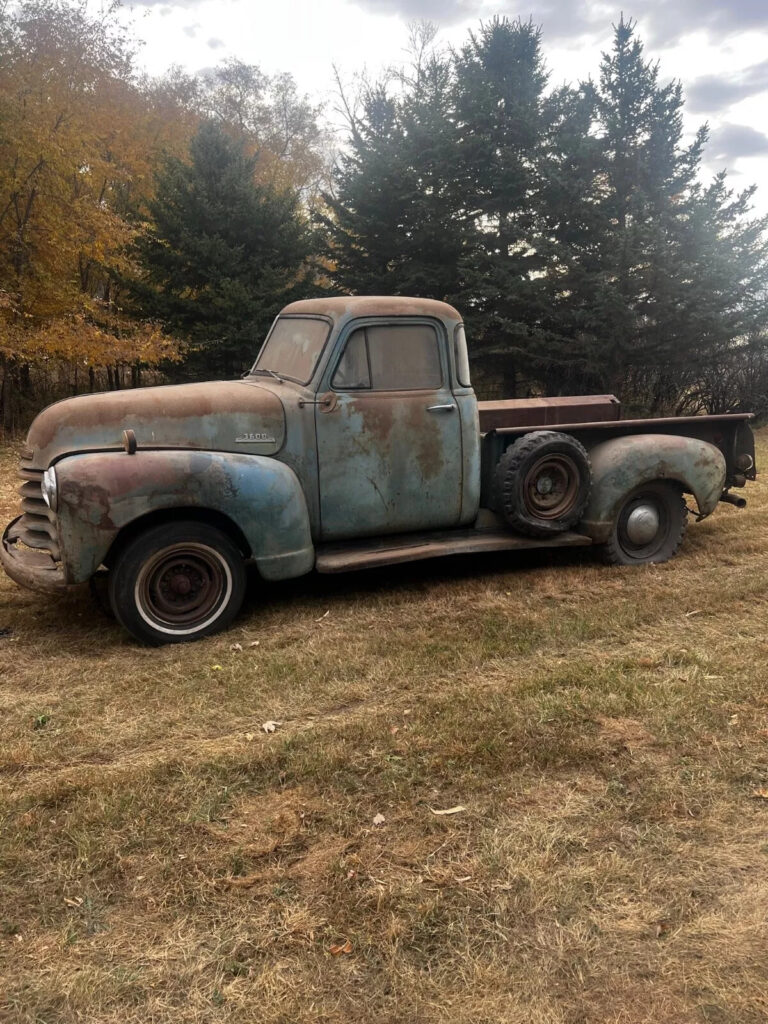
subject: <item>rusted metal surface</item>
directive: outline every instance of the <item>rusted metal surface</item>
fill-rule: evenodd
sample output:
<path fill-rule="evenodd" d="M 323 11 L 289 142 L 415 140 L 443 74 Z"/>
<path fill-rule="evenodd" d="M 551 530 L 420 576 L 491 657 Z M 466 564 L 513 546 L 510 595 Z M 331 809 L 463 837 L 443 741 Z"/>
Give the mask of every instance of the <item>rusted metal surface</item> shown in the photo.
<path fill-rule="evenodd" d="M 67 588 L 64 572 L 60 562 L 56 562 L 50 554 L 23 546 L 23 536 L 18 527 L 21 516 L 8 525 L 0 542 L 0 563 L 8 576 L 21 586 L 46 593 L 64 593 Z"/>
<path fill-rule="evenodd" d="M 43 471 L 32 468 L 30 452 L 26 454 L 16 474 L 23 482 L 18 489 L 21 499 L 22 516 L 18 519 L 14 529 L 14 539 L 20 541 L 27 547 L 45 552 L 57 560 L 60 558 L 55 515 L 50 510 L 43 499 L 41 487 Z"/>
<path fill-rule="evenodd" d="M 655 435 L 663 434 L 697 438 L 715 446 L 722 453 L 726 466 L 726 487 L 737 486 L 740 473 L 750 480 L 756 479 L 754 437 L 749 424 L 753 414 L 745 413 L 722 415 L 622 420 L 611 422 L 568 423 L 559 425 L 557 430 L 573 435 L 590 451 L 605 441 L 607 435 L 613 437 L 646 435 L 648 446 L 652 448 L 656 440 Z M 502 428 L 486 433 L 482 439 L 482 480 L 481 503 L 488 503 L 491 499 L 493 469 L 505 448 L 517 438 L 529 432 L 529 428 L 521 427 Z M 743 455 L 748 457 L 746 463 L 742 462 Z M 741 469 L 742 464 L 748 466 L 746 470 Z"/>
<path fill-rule="evenodd" d="M 99 394 L 67 399 L 48 407 L 34 421 L 26 441 L 34 451 L 34 468 L 43 469 L 64 455 L 75 451 L 124 448 L 124 430 L 133 430 L 139 448 L 175 447 L 272 455 L 279 451 L 285 438 L 285 418 L 283 405 L 273 391 L 250 380 L 157 387 Z"/>
<path fill-rule="evenodd" d="M 369 321 L 361 315 L 374 306 L 372 301 L 352 300 L 350 309 L 342 308 L 347 323 L 340 329 L 320 382 L 319 397 L 331 401 L 315 407 L 322 541 L 399 533 L 421 529 L 455 527 L 477 516 L 478 489 L 465 491 L 465 452 L 470 441 L 462 423 L 465 415 L 478 448 L 474 402 L 460 402 L 453 393 L 448 339 L 452 337 L 442 322 L 426 316 L 423 312 L 438 309 L 444 314 L 458 315 L 443 303 L 424 302 L 407 319 L 405 330 L 411 326 L 430 328 L 438 345 L 441 381 L 421 390 L 380 391 L 373 388 L 334 386 L 334 375 L 349 338 Z M 403 321 L 389 321 L 394 333 L 401 329 Z M 409 299 L 398 308 L 415 309 Z"/>
<path fill-rule="evenodd" d="M 478 402 L 479 423 L 481 432 L 506 428 L 550 427 L 555 425 L 594 422 L 612 422 L 618 420 L 620 415 L 620 403 L 614 395 L 518 399 Z"/>
<path fill-rule="evenodd" d="M 727 414 L 706 416 L 674 417 L 620 420 L 616 422 L 597 421 L 581 422 L 576 420 L 560 425 L 560 429 L 568 431 L 603 430 L 638 433 L 641 429 L 645 432 L 661 432 L 669 427 L 701 429 L 707 424 L 711 425 L 746 422 L 754 418 L 752 413 L 733 413 Z M 521 427 L 498 428 L 498 434 L 515 434 L 527 432 L 527 428 Z"/>
<path fill-rule="evenodd" d="M 67 582 L 74 583 L 88 579 L 104 561 L 120 531 L 148 514 L 177 509 L 179 519 L 184 517 L 184 510 L 209 510 L 224 516 L 244 537 L 252 557 L 264 578 L 275 579 L 299 575 L 313 568 L 314 553 L 305 501 L 299 482 L 289 468 L 277 460 L 259 456 L 174 450 L 150 451 L 138 450 L 135 455 L 119 452 L 80 454 L 61 460 L 57 467 L 60 495 L 58 517 L 61 551 Z"/>
<path fill-rule="evenodd" d="M 339 394 L 333 413 L 316 415 L 322 531 L 323 539 L 341 538 L 456 525 L 461 518 L 462 447 L 459 409 L 438 416 L 427 411 L 429 406 L 450 397 L 450 392 L 430 392 Z"/>
<path fill-rule="evenodd" d="M 533 549 L 543 547 L 569 547 L 588 546 L 592 544 L 590 537 L 572 532 L 565 532 L 543 540 L 523 537 L 504 529 L 494 530 L 467 530 L 403 535 L 396 539 L 364 541 L 341 545 L 325 545 L 318 549 L 316 564 L 317 572 L 332 573 L 359 570 L 444 556 Z"/>
<path fill-rule="evenodd" d="M 442 301 L 415 297 L 393 296 L 343 296 L 300 300 L 286 306 L 281 312 L 286 315 L 297 314 L 326 316 L 336 323 L 353 318 L 401 316 L 428 317 L 444 321 L 448 320 L 461 322 L 461 316 L 455 308 Z"/>
<path fill-rule="evenodd" d="M 592 449 L 590 455 L 592 465 L 593 483 L 589 502 L 579 528 L 597 542 L 604 542 L 610 534 L 620 507 L 629 493 L 641 484 L 661 480 L 678 482 L 684 491 L 693 495 L 697 503 L 700 519 L 708 516 L 715 508 L 722 493 L 726 475 L 725 460 L 720 450 L 713 445 L 694 438 L 660 434 L 654 436 L 652 445 L 647 435 L 633 435 L 610 439 Z"/>

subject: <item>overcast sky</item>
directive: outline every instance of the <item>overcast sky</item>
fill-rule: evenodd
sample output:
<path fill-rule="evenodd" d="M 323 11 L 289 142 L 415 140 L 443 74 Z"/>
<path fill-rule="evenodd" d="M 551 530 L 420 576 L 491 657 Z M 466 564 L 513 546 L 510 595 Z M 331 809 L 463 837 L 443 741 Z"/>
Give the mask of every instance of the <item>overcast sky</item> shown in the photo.
<path fill-rule="evenodd" d="M 625 0 L 618 6 L 596 0 L 542 0 L 528 7 L 489 0 L 267 0 L 133 0 L 133 24 L 144 44 L 140 60 L 152 74 L 160 74 L 173 62 L 195 72 L 231 56 L 259 66 L 266 72 L 290 71 L 301 89 L 332 112 L 334 101 L 332 67 L 335 63 L 347 80 L 364 67 L 372 74 L 405 58 L 409 22 L 426 18 L 441 27 L 438 39 L 449 45 L 461 42 L 468 29 L 494 14 L 531 18 L 542 27 L 543 46 L 552 86 L 597 74 L 600 53 L 611 45 L 612 25 L 622 13 L 635 19 L 648 56 L 659 60 L 663 78 L 681 78 L 686 98 L 686 126 L 690 132 L 707 120 L 713 133 L 706 156 L 707 171 L 728 167 L 735 188 L 758 184 L 757 208 L 768 213 L 768 0 Z"/>

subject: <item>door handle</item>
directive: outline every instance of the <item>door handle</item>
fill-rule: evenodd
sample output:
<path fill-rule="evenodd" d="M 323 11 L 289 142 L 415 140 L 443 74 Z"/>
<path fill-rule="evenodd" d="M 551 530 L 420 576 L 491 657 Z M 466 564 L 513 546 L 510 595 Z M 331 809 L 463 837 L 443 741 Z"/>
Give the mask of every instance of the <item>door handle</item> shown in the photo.
<path fill-rule="evenodd" d="M 453 404 L 438 404 L 427 407 L 427 411 L 432 412 L 437 412 L 441 411 L 448 412 L 454 411 L 457 407 Z"/>

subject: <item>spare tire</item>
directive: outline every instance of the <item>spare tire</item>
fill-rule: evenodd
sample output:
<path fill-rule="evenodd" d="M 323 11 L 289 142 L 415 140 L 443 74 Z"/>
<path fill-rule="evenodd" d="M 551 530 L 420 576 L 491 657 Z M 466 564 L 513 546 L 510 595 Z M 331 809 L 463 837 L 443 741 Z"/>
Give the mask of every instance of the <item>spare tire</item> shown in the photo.
<path fill-rule="evenodd" d="M 579 522 L 588 502 L 592 478 L 589 458 L 583 446 L 573 436 L 553 431 L 536 431 L 523 436 L 507 449 L 500 458 L 495 471 L 496 508 L 514 530 L 533 537 L 545 537 L 569 530 Z"/>

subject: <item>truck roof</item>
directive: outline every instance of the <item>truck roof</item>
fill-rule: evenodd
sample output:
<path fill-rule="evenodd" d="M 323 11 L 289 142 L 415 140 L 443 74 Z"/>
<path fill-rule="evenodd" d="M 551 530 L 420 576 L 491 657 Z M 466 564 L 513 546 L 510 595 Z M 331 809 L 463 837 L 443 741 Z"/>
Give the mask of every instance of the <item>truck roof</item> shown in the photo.
<path fill-rule="evenodd" d="M 428 316 L 460 322 L 462 318 L 456 309 L 445 302 L 425 298 L 398 296 L 333 296 L 296 301 L 286 306 L 280 313 L 285 314 L 325 315 L 335 320 L 354 317 L 399 315 L 406 316 Z"/>

